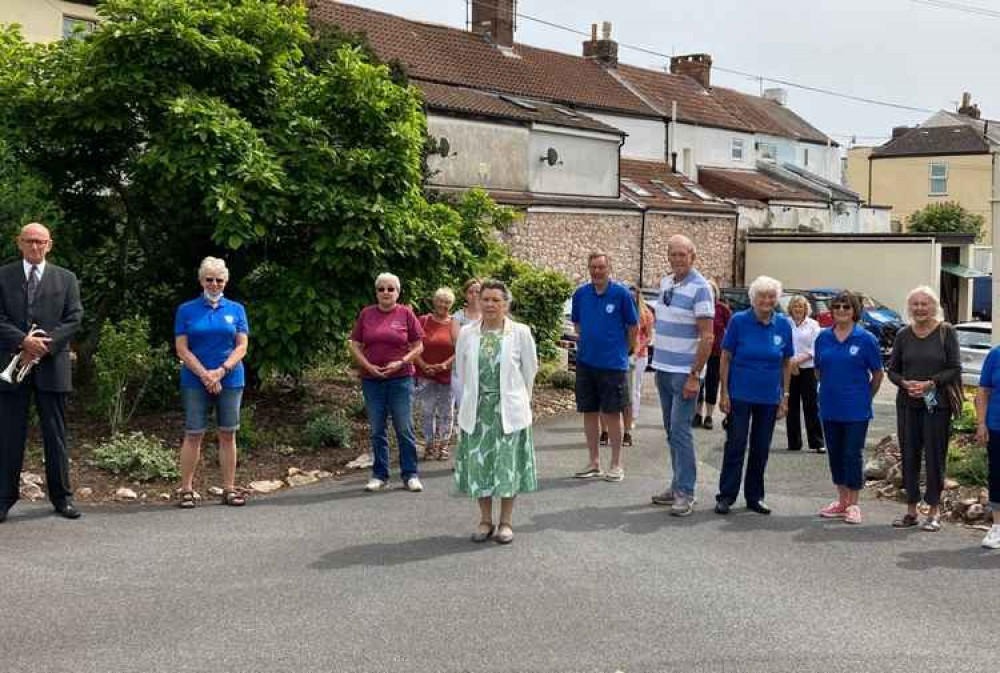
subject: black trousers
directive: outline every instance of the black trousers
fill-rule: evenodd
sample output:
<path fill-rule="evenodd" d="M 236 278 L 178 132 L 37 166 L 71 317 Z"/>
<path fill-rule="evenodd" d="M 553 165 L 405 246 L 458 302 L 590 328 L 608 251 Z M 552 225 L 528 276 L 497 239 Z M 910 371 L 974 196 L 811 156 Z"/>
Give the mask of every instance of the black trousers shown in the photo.
<path fill-rule="evenodd" d="M 918 407 L 897 403 L 898 436 L 901 444 L 903 477 L 908 503 L 915 504 L 921 500 L 920 488 L 921 456 L 925 460 L 926 488 L 923 499 L 928 506 L 938 506 L 945 476 L 947 454 L 951 425 L 951 413 L 949 409 L 938 408 L 934 413 L 929 413 L 923 404 Z"/>
<path fill-rule="evenodd" d="M 802 441 L 800 409 L 805 418 L 806 433 L 809 449 L 818 449 L 824 447 L 824 440 L 822 426 L 818 416 L 817 389 L 817 384 L 814 368 L 799 369 L 799 374 L 791 376 L 789 390 L 789 404 L 786 425 L 788 444 L 789 450 L 800 450 L 802 446 Z"/>
<path fill-rule="evenodd" d="M 705 377 L 699 390 L 698 403 L 706 403 L 713 406 L 717 404 L 718 393 L 720 385 L 720 368 L 721 356 L 717 355 L 711 355 L 707 361 Z"/>
<path fill-rule="evenodd" d="M 43 439 L 47 490 L 50 501 L 57 505 L 64 503 L 71 495 L 65 420 L 66 393 L 36 391 L 30 379 L 12 391 L 0 393 L 0 507 L 9 508 L 19 499 L 20 475 L 22 468 L 28 425 L 29 405 L 33 394 L 40 421 Z"/>

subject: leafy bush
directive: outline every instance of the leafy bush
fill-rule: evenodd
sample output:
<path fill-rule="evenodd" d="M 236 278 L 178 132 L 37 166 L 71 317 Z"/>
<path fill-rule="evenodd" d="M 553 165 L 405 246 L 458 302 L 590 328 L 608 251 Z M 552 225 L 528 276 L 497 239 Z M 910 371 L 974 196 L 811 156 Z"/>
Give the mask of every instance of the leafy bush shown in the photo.
<path fill-rule="evenodd" d="M 575 385 L 576 377 L 572 372 L 562 370 L 554 372 L 550 379 L 550 384 L 553 388 L 569 390 L 575 389 Z"/>
<path fill-rule="evenodd" d="M 147 436 L 140 432 L 134 432 L 127 435 L 119 434 L 97 448 L 94 454 L 97 466 L 116 474 L 124 474 L 130 479 L 141 481 L 149 481 L 155 479 L 175 480 L 180 476 L 175 452 L 167 448 L 160 439 L 154 436 Z"/>
<path fill-rule="evenodd" d="M 314 449 L 329 448 L 345 448 L 350 446 L 352 435 L 351 426 L 344 416 L 338 412 L 321 412 L 308 421 L 305 428 L 305 442 Z"/>
<path fill-rule="evenodd" d="M 959 433 L 971 433 L 975 432 L 977 425 L 976 411 L 973 402 L 966 400 L 962 407 L 961 413 L 953 417 L 952 422 L 952 430 Z"/>
<path fill-rule="evenodd" d="M 149 320 L 137 315 L 114 324 L 107 322 L 102 326 L 100 344 L 94 358 L 96 393 L 95 408 L 107 418 L 111 436 L 118 435 L 127 425 L 142 399 L 152 375 L 156 361 L 167 358 L 165 347 L 155 348 L 149 347 Z"/>
<path fill-rule="evenodd" d="M 536 342 L 539 357 L 543 359 L 555 357 L 556 353 L 556 346 L 561 336 L 563 327 L 562 318 L 563 305 L 572 292 L 572 286 L 568 280 L 559 273 L 530 267 L 513 280 L 510 287 L 514 302 L 513 310 L 518 320 L 530 326 Z"/>
<path fill-rule="evenodd" d="M 988 481 L 989 468 L 986 448 L 975 443 L 956 442 L 950 445 L 947 460 L 947 471 L 948 475 L 963 484 L 973 486 L 986 486 Z"/>
<path fill-rule="evenodd" d="M 256 407 L 252 405 L 241 406 L 240 413 L 240 428 L 238 432 L 237 442 L 239 447 L 245 451 L 249 451 L 258 448 L 262 443 L 262 434 L 256 425 L 255 416 Z"/>
<path fill-rule="evenodd" d="M 546 359 L 539 362 L 539 368 L 535 380 L 536 385 L 546 385 L 550 383 L 552 375 L 562 369 L 559 359 Z"/>
<path fill-rule="evenodd" d="M 913 213 L 908 220 L 908 228 L 910 232 L 919 233 L 959 233 L 974 234 L 977 238 L 981 235 L 984 222 L 984 216 L 969 212 L 956 202 L 932 203 L 921 210 Z"/>
<path fill-rule="evenodd" d="M 139 401 L 139 410 L 146 412 L 158 412 L 179 409 L 181 404 L 179 394 L 179 383 L 181 364 L 178 358 L 170 347 L 156 348 L 150 353 L 151 363 L 150 376 L 145 388 L 145 392 Z"/>

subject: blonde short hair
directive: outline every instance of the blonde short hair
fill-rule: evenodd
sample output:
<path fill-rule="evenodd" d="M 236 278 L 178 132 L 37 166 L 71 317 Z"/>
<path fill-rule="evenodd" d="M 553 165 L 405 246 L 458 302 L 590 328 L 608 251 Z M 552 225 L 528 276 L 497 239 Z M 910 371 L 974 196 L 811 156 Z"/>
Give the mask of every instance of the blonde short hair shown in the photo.
<path fill-rule="evenodd" d="M 811 316 L 812 312 L 810 303 L 806 297 L 802 295 L 795 295 L 790 299 L 787 309 L 788 314 L 791 315 L 793 307 L 802 304 L 805 309 L 805 316 L 807 317 Z"/>
<path fill-rule="evenodd" d="M 207 256 L 201 261 L 198 272 L 198 277 L 200 281 L 210 274 L 228 280 L 229 276 L 229 272 L 224 260 L 215 257 Z"/>
<path fill-rule="evenodd" d="M 387 282 L 393 284 L 398 293 L 401 288 L 400 279 L 395 274 L 384 272 L 378 275 L 375 280 L 374 285 L 376 288 L 381 284 Z"/>
<path fill-rule="evenodd" d="M 448 305 L 454 304 L 456 298 L 454 292 L 450 288 L 446 287 L 439 287 L 435 292 L 433 296 L 433 300 L 444 299 L 450 304 Z"/>

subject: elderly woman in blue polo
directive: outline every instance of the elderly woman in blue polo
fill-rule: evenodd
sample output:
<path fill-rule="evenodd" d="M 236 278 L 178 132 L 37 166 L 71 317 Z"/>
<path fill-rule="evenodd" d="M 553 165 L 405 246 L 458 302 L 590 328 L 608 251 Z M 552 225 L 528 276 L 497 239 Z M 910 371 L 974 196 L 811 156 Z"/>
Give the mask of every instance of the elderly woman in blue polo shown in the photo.
<path fill-rule="evenodd" d="M 235 487 L 235 475 L 237 460 L 236 435 L 240 421 L 240 407 L 244 384 L 243 359 L 247 352 L 249 328 L 245 310 L 241 304 L 223 297 L 229 274 L 225 261 L 207 256 L 201 263 L 198 274 L 202 292 L 198 297 L 181 305 L 175 314 L 175 349 L 183 364 L 180 377 L 181 395 L 185 412 L 185 435 L 180 454 L 181 480 L 179 506 L 186 509 L 195 507 L 193 480 L 210 411 L 214 410 L 218 430 L 219 458 L 223 483 L 222 503 L 240 507 L 247 501 Z"/>
<path fill-rule="evenodd" d="M 787 401 L 791 369 L 790 360 L 794 353 L 791 322 L 776 314 L 775 308 L 782 291 L 781 282 L 761 275 L 748 287 L 752 308 L 733 314 L 723 339 L 720 366 L 720 408 L 728 417 L 728 426 L 715 513 L 728 514 L 739 493 L 745 455 L 749 446 L 743 491 L 748 509 L 767 516 L 772 511 L 764 501 L 764 478 L 775 422 L 787 413 Z"/>
<path fill-rule="evenodd" d="M 480 523 L 471 540 L 483 543 L 492 537 L 500 544 L 509 544 L 513 539 L 512 519 L 514 500 L 518 493 L 536 490 L 537 482 L 532 434 L 531 402 L 534 379 L 538 368 L 535 344 L 529 327 L 514 321 L 506 315 L 510 299 L 506 286 L 496 279 L 482 282 L 480 297 L 481 320 L 468 325 L 460 331 L 456 348 L 454 370 L 458 373 L 460 401 L 458 419 L 460 438 L 455 459 L 455 482 L 457 489 L 477 499 L 480 511 Z M 493 498 L 500 498 L 501 511 L 496 526 L 493 520 Z"/>

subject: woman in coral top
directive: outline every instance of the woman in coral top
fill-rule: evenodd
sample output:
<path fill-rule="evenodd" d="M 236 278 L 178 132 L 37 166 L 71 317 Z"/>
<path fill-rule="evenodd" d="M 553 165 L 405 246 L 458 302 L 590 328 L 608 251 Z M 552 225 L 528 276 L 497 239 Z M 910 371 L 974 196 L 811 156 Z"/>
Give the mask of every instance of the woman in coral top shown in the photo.
<path fill-rule="evenodd" d="M 433 312 L 420 317 L 420 323 L 424 331 L 423 350 L 416 360 L 420 380 L 417 396 L 421 407 L 422 425 L 425 447 L 425 459 L 447 460 L 450 456 L 448 446 L 451 438 L 454 400 L 451 387 L 451 370 L 455 355 L 452 331 L 453 321 L 450 311 L 455 301 L 455 295 L 451 289 L 442 286 L 435 293 L 433 299 Z"/>

